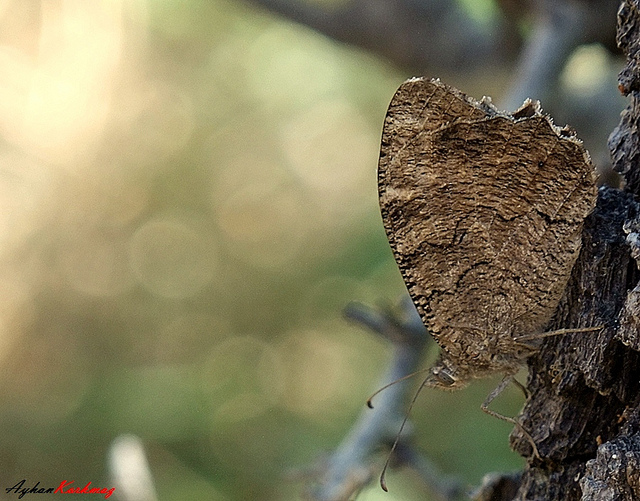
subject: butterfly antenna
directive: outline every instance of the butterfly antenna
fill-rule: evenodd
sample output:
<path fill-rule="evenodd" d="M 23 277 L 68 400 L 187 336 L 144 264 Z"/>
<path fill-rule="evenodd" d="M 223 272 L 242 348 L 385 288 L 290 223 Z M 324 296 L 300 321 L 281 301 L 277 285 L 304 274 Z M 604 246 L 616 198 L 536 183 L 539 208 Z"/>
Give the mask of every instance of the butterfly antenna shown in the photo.
<path fill-rule="evenodd" d="M 414 405 L 421 391 L 425 386 L 430 377 L 426 377 L 415 393 L 410 403 L 404 418 L 398 431 L 390 451 L 385 462 L 380 478 L 380 486 L 386 493 L 388 490 L 386 483 L 386 472 L 389 466 L 393 454 L 399 442 L 402 433 L 404 429 Z M 416 372 L 394 382 L 395 383 L 413 376 L 417 374 Z"/>
<path fill-rule="evenodd" d="M 395 380 L 385 385 L 377 390 L 367 399 L 366 404 L 370 409 L 373 409 L 372 399 L 380 393 L 386 389 L 396 384 L 411 378 L 423 372 L 428 369 L 422 369 L 412 373 Z"/>

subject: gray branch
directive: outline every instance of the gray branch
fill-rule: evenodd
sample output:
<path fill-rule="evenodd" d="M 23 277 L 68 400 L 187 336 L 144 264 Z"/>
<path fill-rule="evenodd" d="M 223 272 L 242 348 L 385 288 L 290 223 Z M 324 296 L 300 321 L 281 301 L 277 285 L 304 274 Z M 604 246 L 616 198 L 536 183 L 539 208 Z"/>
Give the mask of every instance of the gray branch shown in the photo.
<path fill-rule="evenodd" d="M 407 404 L 414 392 L 413 387 L 407 380 L 397 381 L 418 371 L 425 345 L 430 339 L 412 303 L 407 296 L 398 312 L 380 312 L 355 303 L 348 306 L 344 312 L 347 318 L 371 330 L 392 343 L 393 353 L 387 370 L 378 385 L 378 389 L 391 384 L 373 398 L 373 409 L 364 408 L 358 419 L 338 447 L 318 466 L 314 485 L 308 489 L 307 498 L 316 501 L 346 501 L 356 492 L 372 482 L 382 469 L 380 452 L 387 454 L 399 431 L 406 414 Z M 394 458 L 394 465 L 402 465 L 411 468 L 419 474 L 430 492 L 443 501 L 457 499 L 462 491 L 461 484 L 456 480 L 444 477 L 426 458 L 420 456 L 411 445 L 411 433 L 405 433 L 400 437 Z"/>

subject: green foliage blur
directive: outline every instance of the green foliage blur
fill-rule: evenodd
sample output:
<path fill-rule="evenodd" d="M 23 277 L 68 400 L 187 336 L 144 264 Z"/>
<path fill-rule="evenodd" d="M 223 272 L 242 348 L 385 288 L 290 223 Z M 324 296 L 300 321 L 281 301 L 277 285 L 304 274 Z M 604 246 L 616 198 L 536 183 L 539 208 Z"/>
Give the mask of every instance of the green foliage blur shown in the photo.
<path fill-rule="evenodd" d="M 405 291 L 382 229 L 376 197 L 376 171 L 380 131 L 389 100 L 406 75 L 376 59 L 246 5 L 228 0 L 146 0 L 38 1 L 8 0 L 0 4 L 0 430 L 0 499 L 16 499 L 4 491 L 22 479 L 55 487 L 64 479 L 110 486 L 109 455 L 111 441 L 123 433 L 141 437 L 159 500 L 295 500 L 302 488 L 291 476 L 337 445 L 373 390 L 390 354 L 385 343 L 341 319 L 341 309 L 353 299 L 372 305 L 396 301 Z M 521 460 L 508 449 L 509 425 L 485 416 L 478 408 L 496 381 L 483 381 L 458 394 L 423 392 L 413 416 L 417 441 L 440 468 L 476 483 L 489 471 L 519 468 Z M 419 482 L 407 473 L 391 474 L 392 493 L 383 496 L 375 485 L 358 499 L 424 500 Z M 515 391 L 503 395 L 496 409 L 513 416 L 524 399 Z"/>

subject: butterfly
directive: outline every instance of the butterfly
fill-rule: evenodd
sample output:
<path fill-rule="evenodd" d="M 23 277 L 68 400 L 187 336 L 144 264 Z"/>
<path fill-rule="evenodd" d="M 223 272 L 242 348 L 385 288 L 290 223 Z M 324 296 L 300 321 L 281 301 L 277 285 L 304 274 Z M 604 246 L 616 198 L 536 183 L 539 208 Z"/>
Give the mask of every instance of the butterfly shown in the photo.
<path fill-rule="evenodd" d="M 480 103 L 438 80 L 415 78 L 403 83 L 392 99 L 384 123 L 378 171 L 379 204 L 388 239 L 410 295 L 426 327 L 442 349 L 425 385 L 449 389 L 461 388 L 472 379 L 499 373 L 512 376 L 536 350 L 564 291 L 581 247 L 583 221 L 595 207 L 597 192 L 595 171 L 586 150 L 570 129 L 556 127 L 549 116 L 542 113 L 538 102 L 527 100 L 514 114 L 499 112 L 486 97 Z"/>

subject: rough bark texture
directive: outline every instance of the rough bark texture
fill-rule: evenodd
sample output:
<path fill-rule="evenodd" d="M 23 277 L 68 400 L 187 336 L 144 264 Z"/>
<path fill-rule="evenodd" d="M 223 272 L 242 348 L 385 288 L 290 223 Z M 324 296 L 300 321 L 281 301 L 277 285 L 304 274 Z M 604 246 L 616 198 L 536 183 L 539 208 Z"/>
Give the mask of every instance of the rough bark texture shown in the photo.
<path fill-rule="evenodd" d="M 618 23 L 618 41 L 629 62 L 620 75 L 620 90 L 631 97 L 631 103 L 622 115 L 621 123 L 611 136 L 609 143 L 616 170 L 625 177 L 627 183 L 625 191 L 601 188 L 596 210 L 585 222 L 582 252 L 574 268 L 571 280 L 551 328 L 567 328 L 582 325 L 603 325 L 603 331 L 572 334 L 548 338 L 542 350 L 530 360 L 529 390 L 531 394 L 520 419 L 537 444 L 542 460 L 531 459 L 521 478 L 517 494 L 504 496 L 487 484 L 481 494 L 483 499 L 550 500 L 640 500 L 640 335 L 640 293 L 636 260 L 640 257 L 638 206 L 634 199 L 640 192 L 640 135 L 638 131 L 640 116 L 640 9 L 638 0 L 625 0 L 620 8 Z M 524 456 L 531 457 L 530 444 L 514 429 L 511 445 Z"/>

